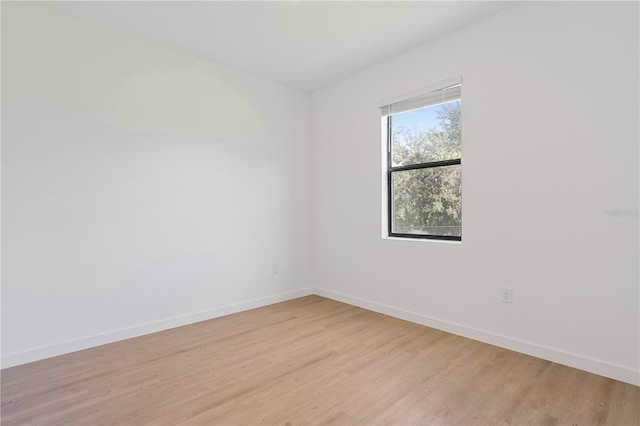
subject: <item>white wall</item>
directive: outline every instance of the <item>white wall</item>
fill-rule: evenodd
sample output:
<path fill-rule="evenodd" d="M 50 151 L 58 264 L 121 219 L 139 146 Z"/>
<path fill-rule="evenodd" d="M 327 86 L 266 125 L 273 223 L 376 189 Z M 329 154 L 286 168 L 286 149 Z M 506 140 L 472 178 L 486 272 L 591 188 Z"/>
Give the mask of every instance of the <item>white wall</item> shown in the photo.
<path fill-rule="evenodd" d="M 146 332 L 190 322 L 308 293 L 310 256 L 309 95 L 245 73 L 239 72 L 80 20 L 60 15 L 47 7 L 3 2 L 2 7 L 2 345 L 3 367 Z M 272 262 L 279 264 L 280 274 L 271 275 Z"/>
<path fill-rule="evenodd" d="M 312 94 L 314 225 L 314 276 L 318 293 L 637 384 L 640 339 L 638 251 L 638 100 L 638 3 L 537 2 L 519 5 Z M 452 243 L 382 239 L 382 187 L 379 100 L 462 73 L 463 80 L 463 242 Z M 500 286 L 513 287 L 514 304 L 500 303 Z M 618 209 L 623 217 L 606 217 L 606 211 Z"/>

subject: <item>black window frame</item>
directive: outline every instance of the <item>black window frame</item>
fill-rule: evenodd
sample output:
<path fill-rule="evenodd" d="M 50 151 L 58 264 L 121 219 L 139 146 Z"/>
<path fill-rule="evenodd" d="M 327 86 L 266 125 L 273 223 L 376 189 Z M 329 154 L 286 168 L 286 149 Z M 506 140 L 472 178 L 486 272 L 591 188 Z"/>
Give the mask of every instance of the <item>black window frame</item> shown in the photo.
<path fill-rule="evenodd" d="M 452 235 L 419 234 L 401 233 L 393 232 L 393 213 L 394 209 L 393 184 L 393 174 L 398 172 L 450 166 L 455 165 L 462 165 L 461 157 L 459 158 L 439 161 L 426 162 L 394 167 L 392 165 L 392 118 L 394 114 L 386 115 L 387 123 L 386 127 L 387 135 L 386 141 L 387 145 L 387 211 L 388 237 L 432 240 L 462 241 L 462 236 Z M 421 108 L 427 108 L 434 105 L 428 105 Z"/>

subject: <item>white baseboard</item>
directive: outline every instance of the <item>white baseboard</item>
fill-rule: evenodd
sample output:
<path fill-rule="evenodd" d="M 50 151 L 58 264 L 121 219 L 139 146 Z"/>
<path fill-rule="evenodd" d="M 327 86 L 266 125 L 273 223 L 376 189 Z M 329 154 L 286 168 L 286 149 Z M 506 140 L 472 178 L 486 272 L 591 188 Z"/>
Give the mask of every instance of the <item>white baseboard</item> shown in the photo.
<path fill-rule="evenodd" d="M 122 340 L 194 323 L 243 311 L 309 295 L 314 294 L 313 289 L 309 288 L 279 294 L 220 307 L 209 310 L 138 325 L 84 338 L 36 348 L 27 351 L 6 355 L 1 358 L 1 368 L 6 368 L 64 354 Z"/>
<path fill-rule="evenodd" d="M 492 333 L 466 326 L 436 319 L 423 315 L 336 292 L 329 290 L 315 288 L 315 294 L 338 301 L 394 317 L 479 341 L 512 350 L 539 358 L 635 385 L 640 387 L 640 372 L 623 367 L 550 348 L 513 338 Z"/>
<path fill-rule="evenodd" d="M 436 319 L 423 315 L 329 290 L 307 288 L 220 307 L 209 310 L 135 326 L 71 341 L 36 348 L 27 351 L 6 355 L 1 358 L 1 368 L 6 368 L 122 340 L 231 314 L 309 295 L 314 294 L 394 317 L 508 349 L 635 385 L 640 387 L 640 372 L 623 367 L 550 348 L 513 338 L 492 333 L 466 326 Z"/>

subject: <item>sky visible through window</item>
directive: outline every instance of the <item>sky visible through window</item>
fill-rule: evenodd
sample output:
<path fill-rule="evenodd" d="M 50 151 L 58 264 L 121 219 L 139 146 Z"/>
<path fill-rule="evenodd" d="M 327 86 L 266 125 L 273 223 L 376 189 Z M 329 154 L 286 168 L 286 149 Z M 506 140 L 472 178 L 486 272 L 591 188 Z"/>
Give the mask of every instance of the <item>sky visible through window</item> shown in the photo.
<path fill-rule="evenodd" d="M 393 116 L 393 124 L 394 128 L 406 127 L 410 129 L 415 129 L 419 132 L 426 132 L 431 129 L 439 127 L 439 121 L 437 117 L 437 112 L 441 107 L 443 105 L 449 105 L 460 102 L 460 100 L 454 100 L 454 101 L 409 111 L 403 113 L 397 114 Z"/>

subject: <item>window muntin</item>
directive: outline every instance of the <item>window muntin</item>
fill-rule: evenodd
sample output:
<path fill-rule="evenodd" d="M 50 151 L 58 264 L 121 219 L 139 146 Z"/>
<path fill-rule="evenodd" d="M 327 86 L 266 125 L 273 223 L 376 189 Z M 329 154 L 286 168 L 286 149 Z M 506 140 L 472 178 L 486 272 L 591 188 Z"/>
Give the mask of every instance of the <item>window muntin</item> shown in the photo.
<path fill-rule="evenodd" d="M 386 121 L 387 137 L 387 163 L 388 235 L 394 237 L 425 238 L 431 239 L 461 240 L 462 220 L 461 177 L 461 83 L 382 107 Z"/>

